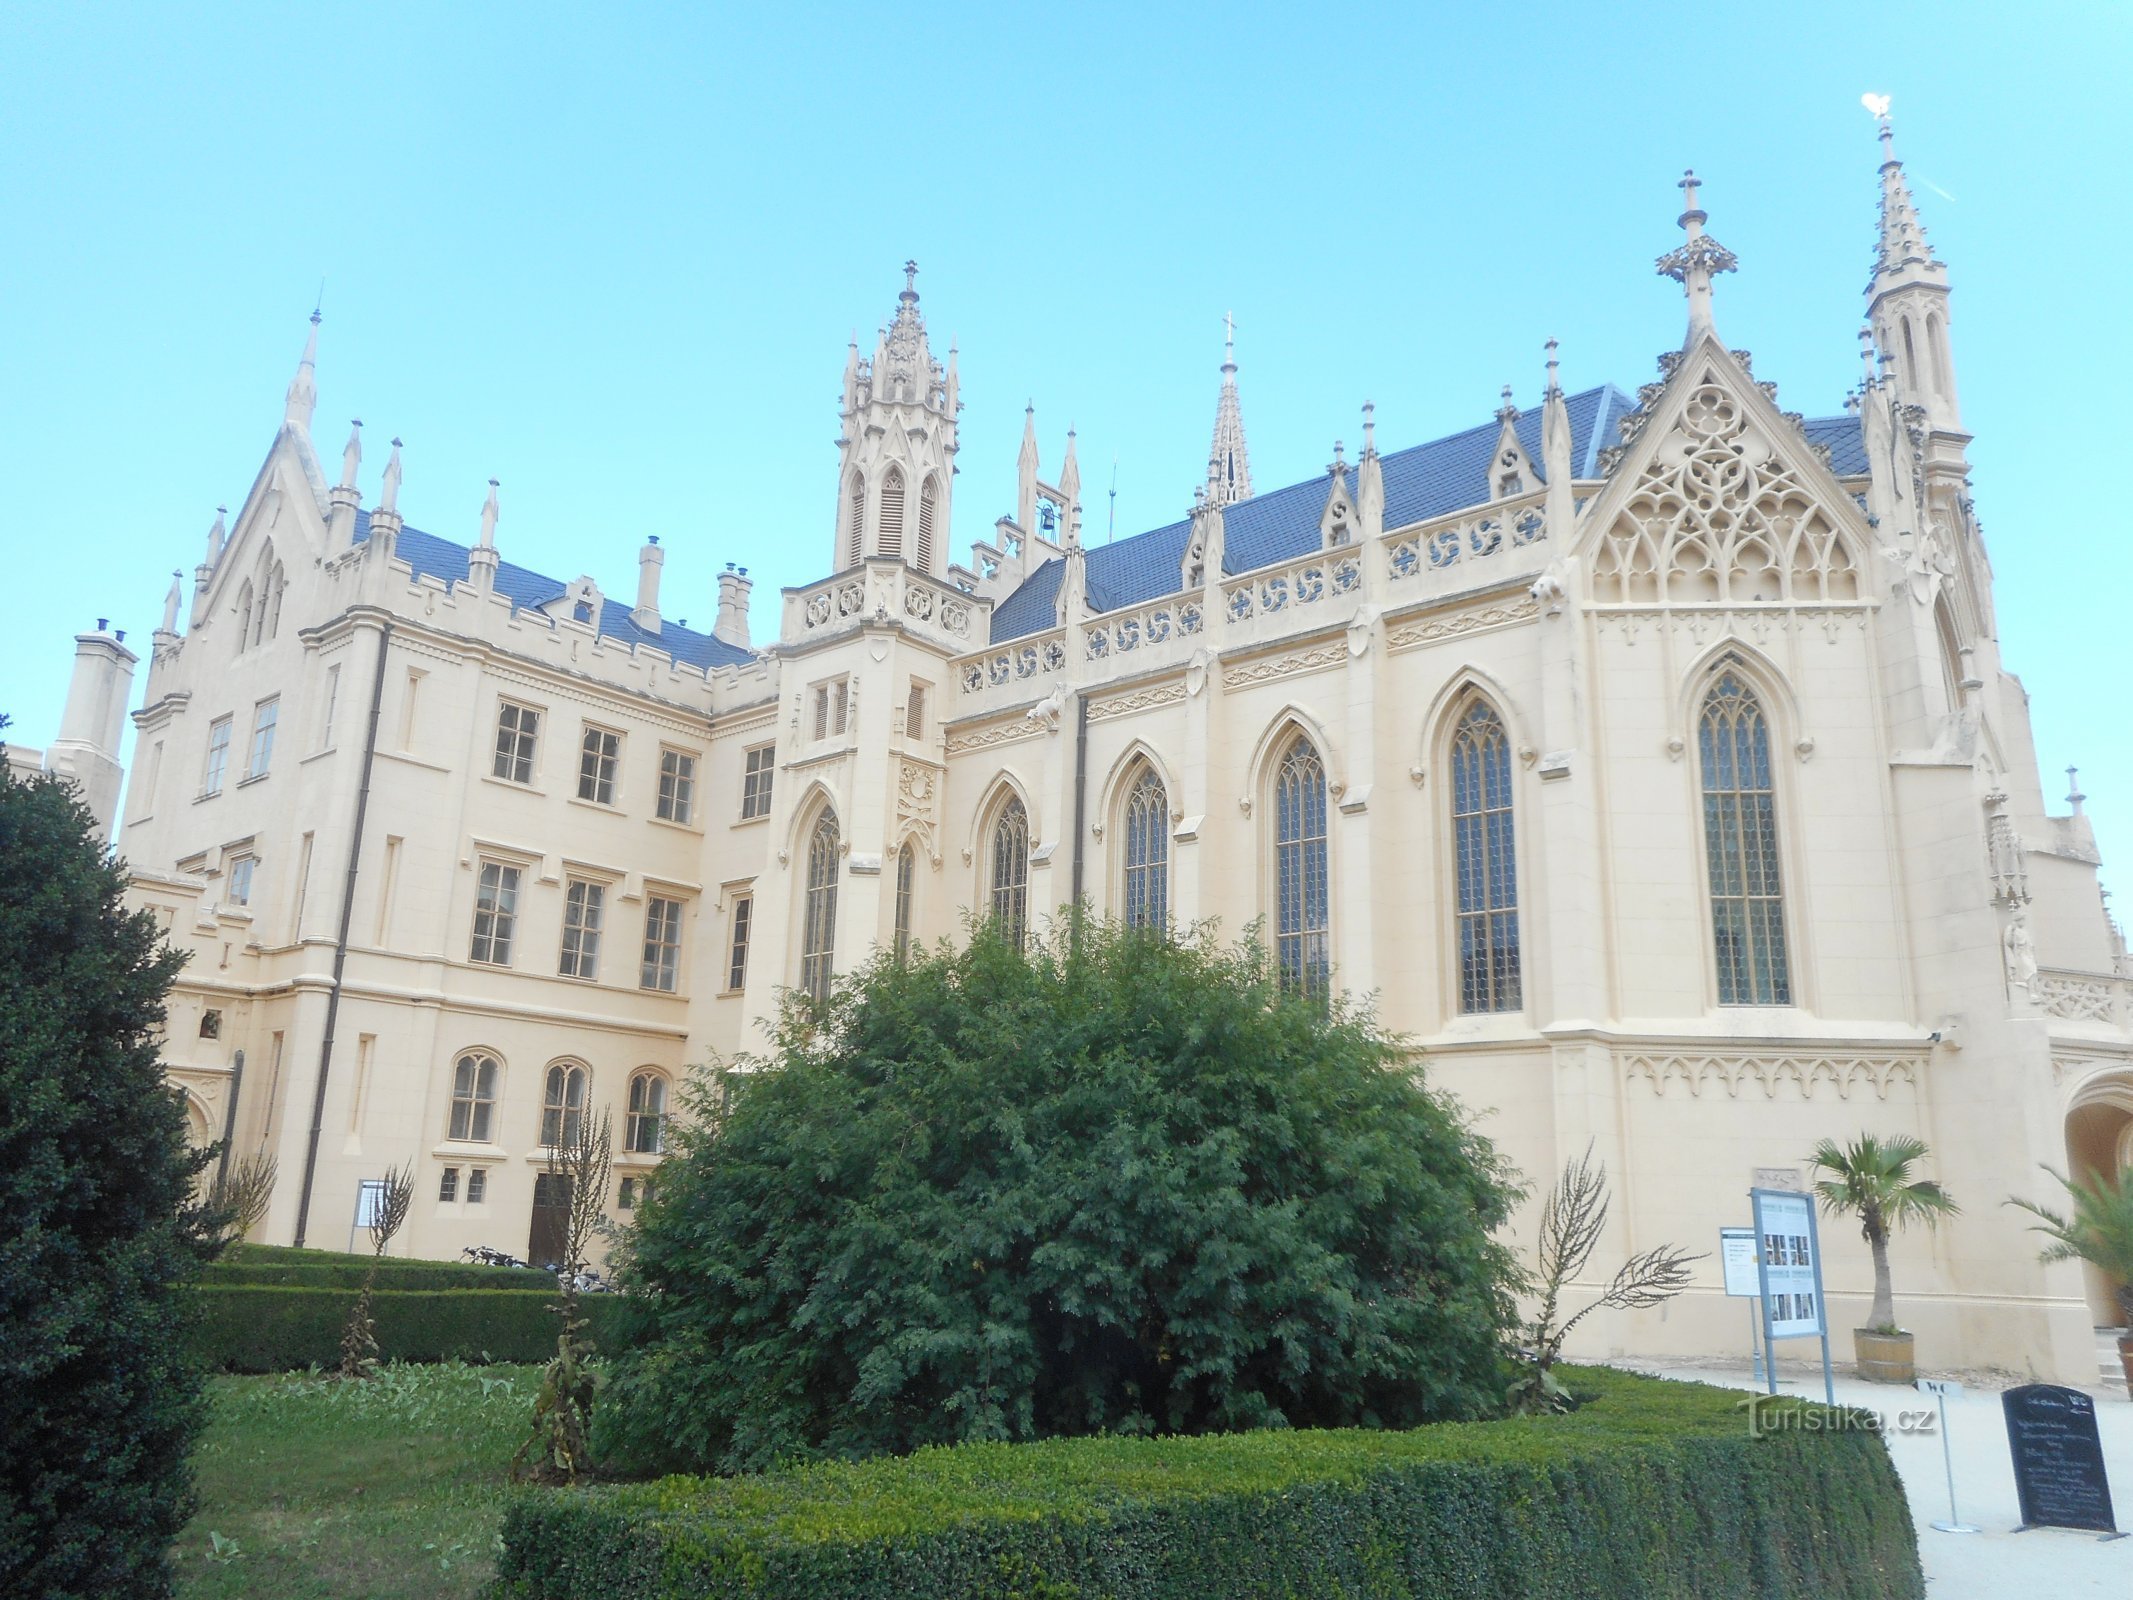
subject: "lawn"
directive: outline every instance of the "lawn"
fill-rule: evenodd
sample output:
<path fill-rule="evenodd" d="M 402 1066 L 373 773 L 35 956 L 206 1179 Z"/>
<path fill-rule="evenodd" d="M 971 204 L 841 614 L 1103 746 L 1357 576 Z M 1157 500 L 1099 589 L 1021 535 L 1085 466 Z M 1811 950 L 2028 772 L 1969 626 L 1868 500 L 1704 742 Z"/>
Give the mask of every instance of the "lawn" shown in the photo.
<path fill-rule="evenodd" d="M 386 1367 L 369 1383 L 345 1384 L 309 1373 L 217 1378 L 211 1384 L 213 1420 L 194 1457 L 199 1508 L 173 1551 L 181 1598 L 194 1600 L 242 1596 L 287 1600 L 475 1597 L 491 1577 L 510 1458 L 527 1430 L 538 1368 L 454 1365 Z"/>

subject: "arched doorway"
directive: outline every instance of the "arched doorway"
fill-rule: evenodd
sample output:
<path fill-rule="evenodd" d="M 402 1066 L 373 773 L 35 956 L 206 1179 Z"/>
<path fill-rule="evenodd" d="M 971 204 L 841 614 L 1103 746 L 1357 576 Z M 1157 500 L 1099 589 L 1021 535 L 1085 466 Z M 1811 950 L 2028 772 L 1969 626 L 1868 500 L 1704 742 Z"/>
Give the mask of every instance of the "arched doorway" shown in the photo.
<path fill-rule="evenodd" d="M 2133 1070 L 2101 1075 L 2078 1088 L 2066 1118 L 2066 1141 L 2069 1172 L 2077 1179 L 2092 1172 L 2115 1177 L 2120 1183 L 2133 1182 Z M 2096 1269 L 2084 1267 L 2085 1285 L 2095 1327 L 2120 1325 L 2124 1317 L 2115 1297 L 2115 1285 Z"/>

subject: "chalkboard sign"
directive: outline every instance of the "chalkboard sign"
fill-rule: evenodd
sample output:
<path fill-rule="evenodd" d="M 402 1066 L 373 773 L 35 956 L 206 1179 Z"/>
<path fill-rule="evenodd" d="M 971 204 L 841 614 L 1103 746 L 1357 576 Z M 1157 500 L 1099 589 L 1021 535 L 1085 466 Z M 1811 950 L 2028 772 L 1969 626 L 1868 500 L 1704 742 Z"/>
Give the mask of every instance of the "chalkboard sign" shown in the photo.
<path fill-rule="evenodd" d="M 2002 1396 L 2023 1527 L 2053 1526 L 2116 1533 L 2115 1522 L 2092 1397 L 2078 1390 L 2039 1383 L 2009 1390 Z"/>

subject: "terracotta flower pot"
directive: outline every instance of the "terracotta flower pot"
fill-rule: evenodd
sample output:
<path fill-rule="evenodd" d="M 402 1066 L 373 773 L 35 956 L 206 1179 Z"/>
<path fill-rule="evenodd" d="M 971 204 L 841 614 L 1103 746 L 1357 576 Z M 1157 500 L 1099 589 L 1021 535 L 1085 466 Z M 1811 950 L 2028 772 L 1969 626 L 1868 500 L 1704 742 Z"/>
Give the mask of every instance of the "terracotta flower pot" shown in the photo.
<path fill-rule="evenodd" d="M 1885 1333 L 1864 1329 L 1854 1329 L 1854 1345 L 1858 1376 L 1867 1381 L 1909 1385 L 1915 1380 L 1913 1335 L 1907 1332 Z"/>

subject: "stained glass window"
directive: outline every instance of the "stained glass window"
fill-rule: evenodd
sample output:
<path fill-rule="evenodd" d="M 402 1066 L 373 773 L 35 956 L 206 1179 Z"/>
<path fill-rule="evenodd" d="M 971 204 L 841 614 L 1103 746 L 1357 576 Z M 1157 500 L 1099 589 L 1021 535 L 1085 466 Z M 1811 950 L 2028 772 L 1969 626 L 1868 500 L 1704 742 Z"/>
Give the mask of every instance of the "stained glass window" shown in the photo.
<path fill-rule="evenodd" d="M 1459 968 L 1459 1009 L 1468 1013 L 1518 1010 L 1522 1002 L 1516 868 L 1509 745 L 1504 725 L 1492 707 L 1477 700 L 1460 716 L 1453 739 L 1451 758 L 1452 816 L 1456 874 L 1456 938 Z"/>
<path fill-rule="evenodd" d="M 819 1002 L 829 998 L 833 969 L 840 838 L 835 815 L 825 811 L 812 831 L 808 848 L 804 906 L 801 972 L 801 988 Z"/>
<path fill-rule="evenodd" d="M 1732 1005 L 1786 1005 L 1791 1003 L 1768 725 L 1753 692 L 1729 670 L 1721 675 L 1705 698 L 1699 722 L 1704 817 L 1720 1004 Z"/>
<path fill-rule="evenodd" d="M 1019 948 L 1026 935 L 1028 916 L 1029 830 L 1026 808 L 1018 796 L 1009 800 L 997 818 L 992 831 L 990 907 L 992 916 L 998 920 L 1004 932 Z"/>
<path fill-rule="evenodd" d="M 1308 739 L 1298 734 L 1283 757 L 1275 774 L 1276 959 L 1282 983 L 1309 996 L 1326 992 L 1330 970 L 1328 885 L 1327 792 L 1323 762 Z"/>
<path fill-rule="evenodd" d="M 1124 810 L 1124 872 L 1123 919 L 1130 926 L 1164 929 L 1167 925 L 1167 896 L 1169 828 L 1168 803 L 1165 787 L 1150 766 L 1141 765 L 1128 792 Z"/>

